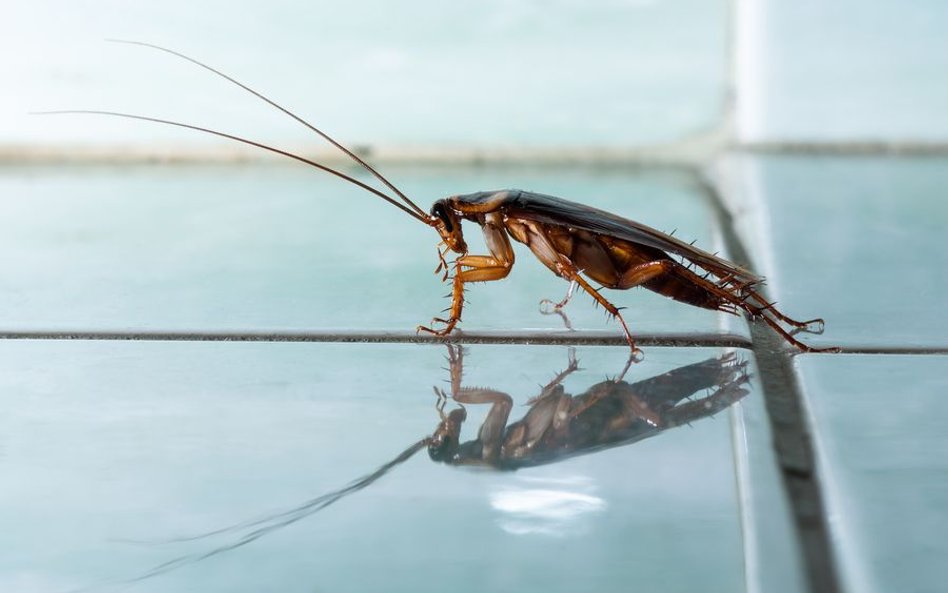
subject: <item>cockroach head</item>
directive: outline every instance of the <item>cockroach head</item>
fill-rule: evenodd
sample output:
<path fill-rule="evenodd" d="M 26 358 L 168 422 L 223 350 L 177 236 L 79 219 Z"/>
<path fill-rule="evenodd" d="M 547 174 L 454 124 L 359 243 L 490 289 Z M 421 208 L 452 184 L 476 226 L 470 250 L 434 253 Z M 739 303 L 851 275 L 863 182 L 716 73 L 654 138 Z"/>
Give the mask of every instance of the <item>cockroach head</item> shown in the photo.
<path fill-rule="evenodd" d="M 457 454 L 459 448 L 461 427 L 466 417 L 466 412 L 462 407 L 450 412 L 440 423 L 434 433 L 428 440 L 428 452 L 431 460 L 442 462 L 450 462 Z"/>
<path fill-rule="evenodd" d="M 461 227 L 461 220 L 457 213 L 452 209 L 447 200 L 443 199 L 435 202 L 432 206 L 430 213 L 432 226 L 434 226 L 439 233 L 443 241 L 451 251 L 463 254 L 467 252 L 467 246 L 463 238 Z"/>

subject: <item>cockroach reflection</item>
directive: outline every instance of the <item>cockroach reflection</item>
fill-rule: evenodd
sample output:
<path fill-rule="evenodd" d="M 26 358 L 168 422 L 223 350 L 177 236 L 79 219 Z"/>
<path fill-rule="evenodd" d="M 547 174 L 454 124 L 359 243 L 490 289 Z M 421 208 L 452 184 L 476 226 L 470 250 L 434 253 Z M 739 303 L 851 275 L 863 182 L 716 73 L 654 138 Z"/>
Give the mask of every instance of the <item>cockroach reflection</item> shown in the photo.
<path fill-rule="evenodd" d="M 462 382 L 464 352 L 460 346 L 448 345 L 450 384 L 449 393 L 436 387 L 437 398 L 433 402 L 440 419 L 433 433 L 415 442 L 391 460 L 340 489 L 317 496 L 294 507 L 206 532 L 169 539 L 144 541 L 124 540 L 133 544 L 184 544 L 217 537 L 225 538 L 225 542 L 203 552 L 189 553 L 170 559 L 133 578 L 114 581 L 108 584 L 128 584 L 160 575 L 239 548 L 308 517 L 371 485 L 425 448 L 434 461 L 456 466 L 481 466 L 492 470 L 512 471 L 531 466 L 550 464 L 581 455 L 632 444 L 674 427 L 711 416 L 743 398 L 748 392 L 747 364 L 732 353 L 681 367 L 660 375 L 630 383 L 618 377 L 598 382 L 574 397 L 565 392 L 562 382 L 580 367 L 574 353 L 570 348 L 567 366 L 528 403 L 530 407 L 520 420 L 507 424 L 514 401 L 508 394 L 492 389 L 463 387 Z M 467 417 L 464 406 L 445 412 L 449 399 L 461 406 L 489 404 L 491 408 L 475 440 L 460 442 L 461 427 Z"/>
<path fill-rule="evenodd" d="M 626 382 L 620 378 L 601 381 L 576 396 L 565 393 L 562 381 L 579 368 L 572 348 L 567 366 L 529 402 L 529 409 L 520 420 L 507 424 L 514 403 L 511 395 L 489 388 L 462 386 L 463 350 L 456 345 L 450 349 L 451 383 L 450 394 L 439 390 L 440 401 L 438 410 L 442 419 L 427 445 L 430 458 L 452 465 L 478 465 L 507 470 L 552 463 L 570 457 L 633 443 L 655 435 L 665 430 L 715 414 L 743 398 L 747 393 L 747 363 L 730 354 L 675 369 L 667 373 L 633 383 Z M 460 442 L 460 432 L 467 415 L 464 405 L 489 404 L 490 409 L 474 440 Z M 449 398 L 461 406 L 445 414 L 444 407 Z M 708 396 L 697 395 L 710 390 Z"/>
<path fill-rule="evenodd" d="M 742 312 L 767 324 L 789 343 L 806 352 L 837 350 L 812 348 L 792 336 L 799 331 L 821 333 L 825 324 L 820 318 L 800 322 L 783 314 L 758 291 L 764 279 L 740 266 L 638 222 L 585 205 L 549 195 L 517 189 L 462 194 L 438 199 L 427 213 L 364 160 L 319 129 L 267 97 L 214 68 L 178 52 L 150 44 L 123 42 L 152 48 L 183 58 L 241 87 L 311 129 L 370 173 L 390 191 L 391 195 L 339 171 L 309 159 L 252 140 L 195 125 L 137 115 L 107 111 L 59 111 L 46 113 L 86 113 L 132 118 L 192 129 L 250 145 L 296 160 L 336 176 L 392 204 L 410 216 L 436 230 L 441 240 L 438 250 L 439 265 L 436 270 L 452 288 L 447 317 L 437 318 L 416 330 L 447 337 L 461 321 L 467 283 L 497 281 L 507 277 L 516 261 L 510 239 L 525 244 L 543 265 L 570 284 L 566 295 L 554 308 L 563 308 L 578 287 L 618 321 L 635 359 L 642 356 L 618 307 L 600 293 L 601 288 L 624 290 L 639 286 L 689 305 L 737 315 Z M 462 230 L 462 220 L 480 225 L 490 254 L 470 254 Z M 452 262 L 445 259 L 449 251 L 456 254 Z"/>

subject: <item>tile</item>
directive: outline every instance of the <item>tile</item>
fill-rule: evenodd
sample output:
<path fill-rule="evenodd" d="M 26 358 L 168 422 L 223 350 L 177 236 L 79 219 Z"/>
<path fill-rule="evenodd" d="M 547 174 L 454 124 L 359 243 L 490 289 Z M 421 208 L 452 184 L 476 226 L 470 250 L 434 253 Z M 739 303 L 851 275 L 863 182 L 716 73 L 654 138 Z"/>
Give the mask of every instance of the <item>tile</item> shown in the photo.
<path fill-rule="evenodd" d="M 755 120 L 752 140 L 850 141 L 855 140 L 916 140 L 943 141 L 948 133 L 948 118 L 943 107 L 948 101 L 948 80 L 942 75 L 948 66 L 948 38 L 943 34 L 948 21 L 948 5 L 938 0 L 920 0 L 908 6 L 896 0 L 885 0 L 869 4 L 855 0 L 828 3 L 767 1 L 753 8 L 760 13 L 752 27 L 757 27 L 759 44 L 745 49 L 754 54 L 758 67 L 748 75 L 748 83 L 754 87 L 746 94 L 760 98 L 749 106 Z"/>
<path fill-rule="evenodd" d="M 821 336 L 808 336 L 807 342 L 821 345 L 912 347 L 948 347 L 948 317 L 944 313 L 944 295 L 948 288 L 948 252 L 944 248 L 943 230 L 948 222 L 948 206 L 942 198 L 943 188 L 948 181 L 948 161 L 939 158 L 827 157 L 733 155 L 718 165 L 718 176 L 736 218 L 738 231 L 769 279 L 771 293 L 787 313 L 801 319 L 820 316 L 826 319 L 826 333 Z"/>
<path fill-rule="evenodd" d="M 325 0 L 306 2 L 244 2 L 238 12 L 226 3 L 214 2 L 195 7 L 184 0 L 145 1 L 133 14 L 115 10 L 107 3 L 64 4 L 55 0 L 41 0 L 12 7 L 5 16 L 0 43 L 0 53 L 18 58 L 0 63 L 0 76 L 14 93 L 0 94 L 0 142 L 54 145 L 154 147 L 158 144 L 206 144 L 210 139 L 164 129 L 86 118 L 43 120 L 23 116 L 29 110 L 110 107 L 224 127 L 276 142 L 311 142 L 311 135 L 278 113 L 192 65 L 153 51 L 101 42 L 116 35 L 165 44 L 215 65 L 356 143 L 396 145 L 535 146 L 638 145 L 675 140 L 715 124 L 726 98 L 728 4 L 722 0 L 668 0 L 663 2 L 541 3 L 490 1 L 475 6 L 419 0 L 403 6 L 377 0 L 341 4 Z"/>
<path fill-rule="evenodd" d="M 948 411 L 944 395 L 948 390 L 948 356 L 847 356 L 801 356 L 798 361 L 817 445 L 820 476 L 828 507 L 835 548 L 847 591 L 858 592 L 909 591 L 920 593 L 941 591 L 948 576 L 944 558 L 948 552 L 944 536 L 948 525 L 948 464 L 944 453 L 948 448 L 948 437 L 942 421 Z"/>
<path fill-rule="evenodd" d="M 54 329 L 131 331 L 166 329 L 198 331 L 231 330 L 412 330 L 448 307 L 447 287 L 432 273 L 437 263 L 437 234 L 384 203 L 330 178 L 296 167 L 158 167 L 134 168 L 63 167 L 7 168 L 0 171 L 0 328 L 6 330 Z M 511 185 L 559 195 L 611 210 L 709 246 L 714 244 L 713 224 L 703 197 L 689 176 L 663 171 L 628 173 L 612 169 L 416 168 L 392 167 L 388 175 L 426 209 L 437 197 Z M 561 299 L 567 287 L 518 244 L 516 266 L 506 281 L 472 286 L 461 329 L 563 329 L 559 318 L 538 313 L 541 298 Z M 717 331 L 720 316 L 640 290 L 609 292 L 635 332 Z M 587 296 L 577 296 L 567 310 L 576 329 L 619 330 Z M 485 252 L 479 230 L 470 224 L 465 232 L 473 253 Z"/>
<path fill-rule="evenodd" d="M 369 473 L 433 431 L 438 422 L 432 386 L 445 386 L 445 349 L 439 346 L 209 343 L 0 342 L 0 467 L 5 485 L 0 495 L 0 588 L 28 593 L 64 590 L 139 576 L 161 562 L 237 542 L 240 531 L 188 543 L 141 545 L 127 540 L 154 540 L 205 531 L 286 510 Z M 136 591 L 255 591 L 273 587 L 290 590 L 443 590 L 446 582 L 458 590 L 572 591 L 589 585 L 604 591 L 626 591 L 631 581 L 645 589 L 735 591 L 742 587 L 742 553 L 728 415 L 724 413 L 627 445 L 508 473 L 433 463 L 424 451 L 393 469 L 380 480 L 304 520 L 236 549 L 133 584 Z M 513 420 L 527 411 L 522 404 L 569 363 L 563 347 L 472 346 L 465 355 L 464 384 L 503 390 L 514 398 Z M 627 354 L 623 348 L 579 349 L 580 369 L 564 379 L 565 392 L 577 394 L 619 372 Z M 631 383 L 721 354 L 716 350 L 655 348 L 627 376 Z M 461 440 L 473 439 L 487 407 L 470 404 Z"/>

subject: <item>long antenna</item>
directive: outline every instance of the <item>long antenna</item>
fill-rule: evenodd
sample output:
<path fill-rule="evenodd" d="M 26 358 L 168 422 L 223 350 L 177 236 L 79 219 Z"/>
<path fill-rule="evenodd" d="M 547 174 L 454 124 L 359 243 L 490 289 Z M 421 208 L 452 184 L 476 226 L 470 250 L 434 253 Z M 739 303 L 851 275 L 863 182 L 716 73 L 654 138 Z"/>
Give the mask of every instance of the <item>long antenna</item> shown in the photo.
<path fill-rule="evenodd" d="M 58 110 L 54 111 L 31 112 L 35 115 L 86 114 L 113 116 L 159 123 L 195 130 L 237 141 L 294 159 L 329 173 L 372 193 L 397 207 L 414 218 L 429 225 L 428 217 L 411 210 L 399 202 L 375 188 L 339 171 L 304 157 L 270 146 L 238 136 L 190 124 L 146 116 L 101 110 Z"/>
<path fill-rule="evenodd" d="M 427 213 L 419 207 L 385 177 L 361 158 L 321 130 L 261 93 L 242 83 L 230 76 L 210 66 L 180 52 L 149 43 L 129 40 L 107 39 L 107 41 L 151 48 L 179 57 L 205 69 L 227 80 L 259 98 L 289 116 L 326 140 L 368 171 L 399 196 L 402 200 L 423 217 L 427 217 Z"/>

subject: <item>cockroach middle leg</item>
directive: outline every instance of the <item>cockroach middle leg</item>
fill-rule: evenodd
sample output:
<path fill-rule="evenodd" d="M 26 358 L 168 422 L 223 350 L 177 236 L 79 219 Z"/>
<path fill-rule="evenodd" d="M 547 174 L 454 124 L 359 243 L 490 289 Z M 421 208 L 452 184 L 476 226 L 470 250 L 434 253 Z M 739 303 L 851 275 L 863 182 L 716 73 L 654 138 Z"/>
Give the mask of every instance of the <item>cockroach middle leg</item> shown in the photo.
<path fill-rule="evenodd" d="M 551 310 L 544 310 L 541 308 L 540 312 L 544 315 L 556 315 L 560 317 L 566 330 L 569 331 L 575 331 L 568 317 L 564 311 L 560 308 L 554 308 Z"/>
<path fill-rule="evenodd" d="M 589 294 L 610 314 L 617 319 L 621 326 L 628 344 L 631 349 L 630 361 L 639 362 L 644 356 L 642 352 L 636 345 L 629 329 L 621 314 L 619 309 L 601 295 L 600 292 L 593 287 L 581 277 L 574 266 L 564 272 L 569 274 L 568 279 L 576 283 Z"/>
<path fill-rule="evenodd" d="M 560 302 L 556 303 L 549 299 L 542 299 L 539 304 L 540 313 L 544 315 L 558 315 L 561 319 L 565 327 L 569 331 L 574 331 L 571 322 L 563 310 L 565 306 L 571 299 L 577 285 L 576 281 L 571 281 L 565 297 Z"/>

